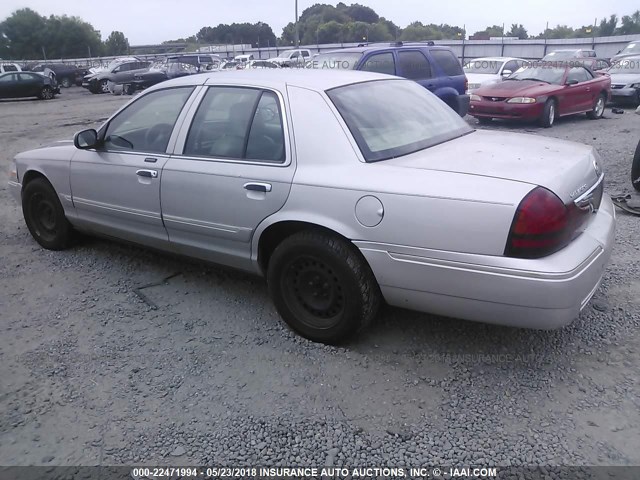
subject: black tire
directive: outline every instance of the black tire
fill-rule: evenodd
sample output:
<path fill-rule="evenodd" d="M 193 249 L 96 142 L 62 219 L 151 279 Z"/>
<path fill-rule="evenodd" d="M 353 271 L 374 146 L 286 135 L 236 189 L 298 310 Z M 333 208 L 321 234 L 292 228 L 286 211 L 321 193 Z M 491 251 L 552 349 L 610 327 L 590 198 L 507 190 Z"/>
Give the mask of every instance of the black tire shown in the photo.
<path fill-rule="evenodd" d="M 73 236 L 73 228 L 66 218 L 64 211 L 57 194 L 48 181 L 43 178 L 37 178 L 27 183 L 22 192 L 22 206 L 24 219 L 31 234 L 42 247 L 52 250 L 61 250 L 70 246 Z"/>
<path fill-rule="evenodd" d="M 557 113 L 557 102 L 553 99 L 549 99 L 545 104 L 542 114 L 539 120 L 539 124 L 544 127 L 548 128 L 552 126 L 555 120 Z"/>
<path fill-rule="evenodd" d="M 484 125 L 488 125 L 492 123 L 493 119 L 494 118 L 488 117 L 477 117 L 479 124 Z"/>
<path fill-rule="evenodd" d="M 49 100 L 54 98 L 55 96 L 55 92 L 48 86 L 44 86 L 41 91 L 38 97 L 43 100 Z"/>
<path fill-rule="evenodd" d="M 632 164 L 631 175 L 632 184 L 635 190 L 640 192 L 640 142 L 639 142 L 636 149 Z"/>
<path fill-rule="evenodd" d="M 60 85 L 64 88 L 70 88 L 73 84 L 72 80 L 68 77 L 63 77 L 60 81 Z"/>
<path fill-rule="evenodd" d="M 604 113 L 606 104 L 606 94 L 600 94 L 597 98 L 591 111 L 586 114 L 588 118 L 593 120 L 598 119 L 602 117 Z"/>
<path fill-rule="evenodd" d="M 377 314 L 381 301 L 381 294 L 374 276 L 366 262 L 352 244 L 342 239 L 324 232 L 306 231 L 290 236 L 277 246 L 269 261 L 267 275 L 269 291 L 277 310 L 284 320 L 294 331 L 313 341 L 328 344 L 342 343 L 369 324 Z"/>
<path fill-rule="evenodd" d="M 93 94 L 98 94 L 102 93 L 101 86 L 99 82 L 97 81 L 92 81 L 89 85 L 89 91 Z"/>

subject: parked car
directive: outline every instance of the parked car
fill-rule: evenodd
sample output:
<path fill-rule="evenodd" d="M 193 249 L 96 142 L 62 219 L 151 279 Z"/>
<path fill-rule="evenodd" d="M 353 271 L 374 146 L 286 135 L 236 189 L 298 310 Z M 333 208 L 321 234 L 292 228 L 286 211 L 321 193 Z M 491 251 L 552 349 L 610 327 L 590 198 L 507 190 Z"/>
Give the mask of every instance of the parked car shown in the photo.
<path fill-rule="evenodd" d="M 138 61 L 140 61 L 140 59 L 136 57 L 119 57 L 112 60 L 105 66 L 97 66 L 91 67 L 87 70 L 87 74 L 95 74 L 101 72 L 108 71 L 112 70 L 119 65 L 124 63 L 128 63 Z"/>
<path fill-rule="evenodd" d="M 17 72 L 22 71 L 22 69 L 18 64 L 14 63 L 0 62 L 0 73 L 13 72 Z"/>
<path fill-rule="evenodd" d="M 374 44 L 361 47 L 347 48 L 318 55 L 310 66 L 315 69 L 353 69 L 399 76 L 413 80 L 434 93 L 462 117 L 466 115 L 469 105 L 469 97 L 466 93 L 468 85 L 462 66 L 452 50 L 448 47 L 436 46 L 432 43 L 409 43 L 397 42 L 383 45 Z"/>
<path fill-rule="evenodd" d="M 81 69 L 74 65 L 70 65 L 57 63 L 40 63 L 30 67 L 28 70 L 42 73 L 47 68 L 55 73 L 56 79 L 58 83 L 61 87 L 68 88 L 74 85 L 82 86 L 83 77 L 88 73 L 85 70 Z"/>
<path fill-rule="evenodd" d="M 494 83 L 499 83 L 503 78 L 508 76 L 515 72 L 525 64 L 526 60 L 518 58 L 508 57 L 483 57 L 470 60 L 466 62 L 463 68 L 465 74 L 468 81 L 468 88 L 467 93 L 470 93 L 482 86 Z"/>
<path fill-rule="evenodd" d="M 636 56 L 640 55 L 640 39 L 629 42 L 624 48 L 614 56 L 612 57 L 611 62 L 614 63 L 619 60 L 625 57 L 632 56 Z"/>
<path fill-rule="evenodd" d="M 239 55 L 235 56 L 233 61 L 236 63 L 239 68 L 245 68 L 249 62 L 253 61 L 255 57 L 251 54 L 241 54 L 243 55 Z"/>
<path fill-rule="evenodd" d="M 542 59 L 544 61 L 553 61 L 570 59 L 577 58 L 592 57 L 596 57 L 596 52 L 592 49 L 559 49 L 545 55 Z"/>
<path fill-rule="evenodd" d="M 611 89 L 612 101 L 623 103 L 630 103 L 636 106 L 640 105 L 640 55 L 635 57 L 631 56 L 622 58 L 613 64 L 613 66 L 606 72 L 610 75 L 611 81 Z"/>
<path fill-rule="evenodd" d="M 532 121 L 537 119 L 543 127 L 551 127 L 557 117 L 586 112 L 589 119 L 597 119 L 602 117 L 606 103 L 611 96 L 611 80 L 609 76 L 597 76 L 586 67 L 554 62 L 540 62 L 536 64 L 531 64 L 508 77 L 503 82 L 479 88 L 471 96 L 471 103 L 469 113 L 483 123 L 488 123 L 494 118 Z"/>
<path fill-rule="evenodd" d="M 127 94 L 131 94 L 138 90 L 145 89 L 158 83 L 171 79 L 199 73 L 200 69 L 192 64 L 188 63 L 181 63 L 176 61 L 166 62 L 158 62 L 152 65 L 149 69 L 135 73 L 132 78 L 127 78 L 121 79 L 119 83 L 114 82 L 110 82 L 109 87 L 111 92 L 114 93 L 118 90 L 122 89 L 122 93 Z"/>
<path fill-rule="evenodd" d="M 189 64 L 192 65 L 198 69 L 198 71 L 213 70 L 218 69 L 224 61 L 219 56 L 210 54 L 206 55 L 202 54 L 183 54 L 170 57 L 167 58 L 167 63 Z"/>
<path fill-rule="evenodd" d="M 410 80 L 363 72 L 265 69 L 228 74 L 208 73 L 171 80 L 147 89 L 111 117 L 100 129 L 81 131 L 70 141 L 16 155 L 10 170 L 9 189 L 22 207 L 27 227 L 41 247 L 56 250 L 70 246 L 75 230 L 122 239 L 264 275 L 278 312 L 295 331 L 315 341 L 334 343 L 345 340 L 373 320 L 383 298 L 390 305 L 478 321 L 533 328 L 556 328 L 573 321 L 595 293 L 612 250 L 615 222 L 611 199 L 603 193 L 603 174 L 594 148 L 558 139 L 521 134 L 475 130 L 435 96 Z"/>
<path fill-rule="evenodd" d="M 271 58 L 269 60 L 274 63 L 282 67 L 304 67 L 306 63 L 311 57 L 311 51 L 307 49 L 292 49 L 281 52 L 277 57 Z"/>
<path fill-rule="evenodd" d="M 12 98 L 35 97 L 45 100 L 53 99 L 55 95 L 60 93 L 60 89 L 58 85 L 49 78 L 41 74 L 32 72 L 9 72 L 0 74 L 0 98 Z"/>
<path fill-rule="evenodd" d="M 109 82 L 116 84 L 123 84 L 132 81 L 136 74 L 146 71 L 149 67 L 151 63 L 147 61 L 134 60 L 121 63 L 117 63 L 115 67 L 94 74 L 90 74 L 84 77 L 82 86 L 88 89 L 92 94 L 109 93 Z"/>
<path fill-rule="evenodd" d="M 270 69 L 281 68 L 279 65 L 269 60 L 250 60 L 252 61 L 248 62 L 245 68 L 248 69 L 266 69 L 264 68 Z"/>

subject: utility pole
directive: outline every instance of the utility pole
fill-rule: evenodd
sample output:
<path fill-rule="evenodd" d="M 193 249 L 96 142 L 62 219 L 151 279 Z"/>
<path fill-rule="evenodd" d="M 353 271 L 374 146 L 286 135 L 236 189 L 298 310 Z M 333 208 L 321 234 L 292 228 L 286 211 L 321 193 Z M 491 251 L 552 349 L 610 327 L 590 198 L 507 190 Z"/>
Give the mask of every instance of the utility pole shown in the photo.
<path fill-rule="evenodd" d="M 299 47 L 300 42 L 299 40 L 299 36 L 298 15 L 298 0 L 295 0 L 295 34 L 294 38 L 295 48 Z"/>

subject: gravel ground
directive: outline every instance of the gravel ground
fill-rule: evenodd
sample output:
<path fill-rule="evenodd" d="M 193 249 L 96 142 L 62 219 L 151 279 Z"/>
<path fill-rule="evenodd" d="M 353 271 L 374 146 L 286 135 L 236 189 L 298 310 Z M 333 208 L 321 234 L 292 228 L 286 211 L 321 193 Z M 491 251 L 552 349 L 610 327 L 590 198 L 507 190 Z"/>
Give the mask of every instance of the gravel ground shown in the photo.
<path fill-rule="evenodd" d="M 0 101 L 0 373 L 0 465 L 190 464 L 358 466 L 439 465 L 640 465 L 640 385 L 638 380 L 640 305 L 640 218 L 618 212 L 617 243 L 602 286 L 578 320 L 560 331 L 542 332 L 496 327 L 388 308 L 370 330 L 344 349 L 313 344 L 291 333 L 278 319 L 262 279 L 98 239 L 88 239 L 72 250 L 54 253 L 39 248 L 26 229 L 20 210 L 6 190 L 7 168 L 13 154 L 73 135 L 78 130 L 101 122 L 128 98 L 93 94 L 74 87 L 52 101 Z M 589 121 L 582 116 L 561 120 L 551 129 L 497 123 L 486 128 L 532 133 L 593 144 L 602 155 L 610 192 L 631 191 L 629 176 L 632 153 L 640 136 L 640 118 L 627 108 L 624 115 L 614 115 L 609 108 L 603 120 Z M 159 308 L 152 309 L 133 292 L 139 286 L 174 275 L 144 292 Z"/>

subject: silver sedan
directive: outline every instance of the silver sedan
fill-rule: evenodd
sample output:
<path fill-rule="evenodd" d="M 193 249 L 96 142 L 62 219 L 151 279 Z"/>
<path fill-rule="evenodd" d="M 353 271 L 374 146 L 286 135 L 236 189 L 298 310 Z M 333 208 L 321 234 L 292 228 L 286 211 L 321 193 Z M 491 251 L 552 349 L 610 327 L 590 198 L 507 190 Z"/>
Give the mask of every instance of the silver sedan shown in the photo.
<path fill-rule="evenodd" d="M 376 315 L 381 303 L 470 320 L 530 328 L 555 329 L 574 320 L 598 288 L 614 242 L 615 218 L 610 198 L 603 196 L 603 174 L 594 148 L 560 140 L 499 132 L 474 130 L 428 90 L 411 81 L 372 73 L 265 69 L 191 76 L 165 82 L 147 90 L 113 115 L 100 129 L 79 131 L 73 140 L 18 154 L 11 168 L 9 186 L 22 206 L 28 230 L 42 247 L 55 250 L 71 246 L 76 231 L 120 239 L 264 275 L 277 310 L 291 328 L 308 338 L 328 344 L 343 341 L 367 325 Z"/>

